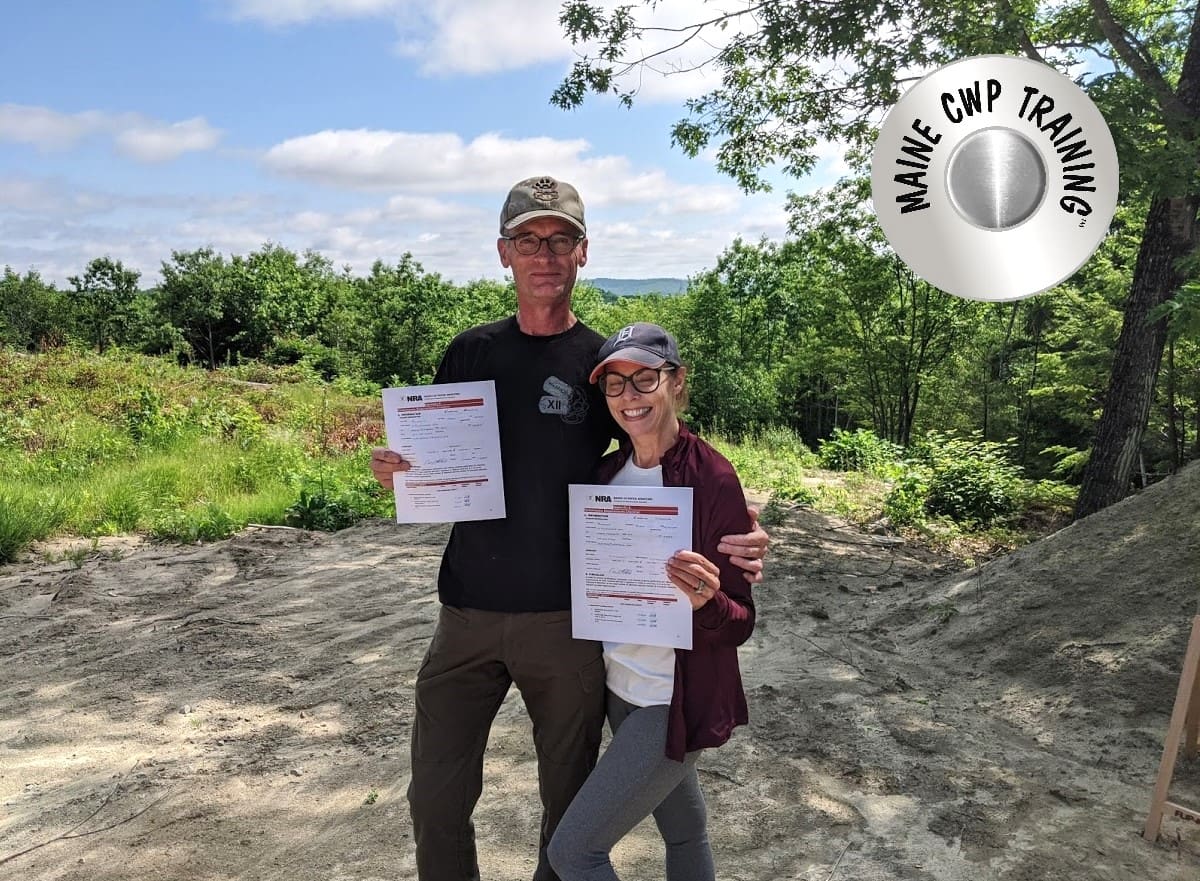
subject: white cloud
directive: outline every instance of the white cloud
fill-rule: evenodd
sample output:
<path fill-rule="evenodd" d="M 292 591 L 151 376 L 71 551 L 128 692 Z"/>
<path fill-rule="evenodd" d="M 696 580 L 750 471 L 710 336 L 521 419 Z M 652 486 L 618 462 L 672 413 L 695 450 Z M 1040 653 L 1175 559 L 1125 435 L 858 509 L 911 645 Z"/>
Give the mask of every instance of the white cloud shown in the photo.
<path fill-rule="evenodd" d="M 826 141 L 820 141 L 815 146 L 813 151 L 816 158 L 816 164 L 813 169 L 824 177 L 834 179 L 848 176 L 853 172 L 845 157 L 848 147 L 845 143 Z"/>
<path fill-rule="evenodd" d="M 121 153 L 143 162 L 162 162 L 175 159 L 184 153 L 210 150 L 214 148 L 220 140 L 221 132 L 213 128 L 202 118 L 196 117 L 182 122 L 168 123 L 153 121 L 136 122 L 114 133 L 114 140 Z"/>
<path fill-rule="evenodd" d="M 65 114 L 43 107 L 31 107 L 24 104 L 0 104 L 0 139 L 21 144 L 31 144 L 45 150 L 66 150 L 83 138 L 103 127 L 104 115 L 91 110 L 87 113 Z"/>
<path fill-rule="evenodd" d="M 783 237 L 787 222 L 778 196 L 744 196 L 730 184 L 697 185 L 677 181 L 660 169 L 638 167 L 625 156 L 590 156 L 586 142 L 539 139 L 518 141 L 491 134 L 468 141 L 446 134 L 376 133 L 330 133 L 330 140 L 295 138 L 271 158 L 290 173 L 351 188 L 332 201 L 323 189 L 304 186 L 269 187 L 256 192 L 207 195 L 201 191 L 149 196 L 94 191 L 57 179 L 17 179 L 17 187 L 0 177 L 0 240 L 6 243 L 2 259 L 21 271 L 32 266 L 60 284 L 98 255 L 108 254 L 143 273 L 143 283 L 152 284 L 171 251 L 210 247 L 227 254 L 247 254 L 270 240 L 298 252 L 311 248 L 363 275 L 377 259 L 394 264 L 408 251 L 428 270 L 460 283 L 479 278 L 503 278 L 494 246 L 496 217 L 502 197 L 513 181 L 532 173 L 552 173 L 576 184 L 586 200 L 592 243 L 586 277 L 688 276 L 712 266 L 737 235 L 754 242 L 762 235 Z M 542 161 L 548 154 L 562 159 L 555 165 Z"/>
<path fill-rule="evenodd" d="M 221 132 L 199 117 L 175 123 L 151 119 L 135 113 L 115 114 L 95 111 L 67 114 L 43 107 L 3 103 L 0 107 L 0 140 L 32 145 L 44 150 L 63 150 L 71 147 L 87 136 L 103 136 L 110 137 L 120 152 L 141 162 L 159 162 L 174 159 L 186 152 L 212 150 L 221 139 Z"/>
<path fill-rule="evenodd" d="M 584 54 L 595 55 L 595 45 L 571 45 L 558 20 L 562 5 L 556 0 L 292 0 L 227 0 L 229 10 L 234 19 L 259 21 L 269 25 L 297 25 L 321 20 L 375 17 L 392 20 L 397 31 L 397 54 L 416 61 L 422 73 L 432 76 L 478 76 L 549 63 L 561 63 L 565 71 L 570 62 Z M 649 58 L 647 65 L 634 67 L 620 82 L 621 87 L 635 89 L 640 101 L 675 103 L 708 91 L 718 84 L 718 74 L 706 65 L 743 27 L 742 18 L 731 19 L 726 29 L 709 27 L 690 40 L 691 26 L 749 5 L 745 0 L 726 0 L 717 7 L 705 0 L 677 0 L 669 5 L 635 6 L 634 13 L 640 23 L 653 27 L 645 32 L 642 42 L 631 47 L 631 54 Z M 604 0 L 599 4 L 608 9 L 627 4 L 628 0 Z"/>
<path fill-rule="evenodd" d="M 31 228 L 26 224 L 24 237 L 10 240 L 3 259 L 20 272 L 36 267 L 46 279 L 63 285 L 68 276 L 79 273 L 90 259 L 106 254 L 143 273 L 143 284 L 156 283 L 161 262 L 170 258 L 171 251 L 211 247 L 224 254 L 246 254 L 271 241 L 298 252 L 313 248 L 338 267 L 349 265 L 356 274 L 366 274 L 375 260 L 396 263 L 408 252 L 427 270 L 459 283 L 481 278 L 502 279 L 505 275 L 496 256 L 491 211 L 462 206 L 463 219 L 452 223 L 388 222 L 382 210 L 370 221 L 366 212 L 350 213 L 300 211 L 255 213 L 244 216 L 198 217 L 153 223 L 147 220 L 99 222 L 67 227 L 58 222 Z M 688 277 L 715 265 L 719 255 L 738 235 L 753 243 L 767 230 L 750 218 L 730 217 L 726 223 L 667 227 L 668 220 L 640 217 L 634 221 L 594 222 L 586 277 Z M 782 223 L 773 237 L 782 238 Z M 0 231 L 8 226 L 0 220 Z"/>
<path fill-rule="evenodd" d="M 391 210 L 428 219 L 444 219 L 446 201 L 425 194 L 479 193 L 499 200 L 513 182 L 533 174 L 551 174 L 576 185 L 589 209 L 638 205 L 650 206 L 661 216 L 724 214 L 735 210 L 741 196 L 732 184 L 690 185 L 677 183 L 660 170 L 635 171 L 626 156 L 588 156 L 590 145 L 583 139 L 560 140 L 546 137 L 515 139 L 491 132 L 466 141 L 454 133 L 416 133 L 385 131 L 339 130 L 292 138 L 268 149 L 262 161 L 277 174 L 331 186 L 350 189 L 403 191 L 388 204 Z"/>
<path fill-rule="evenodd" d="M 405 189 L 418 192 L 458 192 L 505 189 L 516 180 L 530 173 L 529 169 L 557 173 L 554 169 L 577 166 L 588 145 L 584 140 L 557 140 L 543 137 L 512 140 L 490 132 L 467 142 L 455 133 L 412 133 L 375 130 L 329 130 L 291 139 L 271 147 L 264 156 L 266 167 L 277 173 L 327 185 L 363 189 Z"/>
<path fill-rule="evenodd" d="M 397 3 L 397 24 L 400 35 L 397 50 L 401 55 L 418 60 L 423 73 L 435 75 L 456 74 L 477 75 L 517 69 L 552 61 L 566 62 L 573 54 L 558 22 L 559 6 L 557 2 L 518 0 L 456 0 L 436 3 L 414 2 Z"/>
<path fill-rule="evenodd" d="M 240 20 L 256 20 L 271 25 L 301 24 L 318 19 L 344 19 L 376 16 L 394 9 L 397 0 L 228 0 L 229 11 L 233 18 Z"/>
<path fill-rule="evenodd" d="M 439 198 L 407 195 L 397 195 L 389 199 L 379 217 L 390 221 L 414 219 L 433 222 L 450 222 L 462 216 L 461 208 L 455 204 Z"/>
<path fill-rule="evenodd" d="M 26 218 L 35 217 L 69 218 L 75 216 L 102 213 L 112 208 L 114 201 L 110 195 L 68 185 L 60 180 L 33 179 L 7 176 L 0 178 L 0 212 L 6 212 Z"/>
<path fill-rule="evenodd" d="M 726 185 L 690 186 L 680 187 L 657 204 L 656 213 L 662 216 L 673 216 L 682 214 L 695 215 L 705 215 L 726 214 L 735 211 L 740 201 L 738 191 L 732 186 Z"/>
<path fill-rule="evenodd" d="M 414 0 L 395 0 L 400 54 L 419 60 L 422 72 L 431 75 L 477 75 L 519 69 L 539 64 L 561 62 L 564 67 L 583 54 L 595 55 L 595 44 L 571 45 L 559 23 L 560 3 L 552 2 L 531 3 L 526 0 L 450 0 L 433 4 Z M 734 19 L 726 30 L 706 28 L 698 38 L 687 40 L 692 24 L 711 19 L 722 11 L 702 0 L 678 0 L 654 7 L 636 6 L 633 12 L 641 24 L 652 25 L 639 44 L 631 46 L 631 55 L 651 57 L 645 66 L 635 67 L 618 82 L 623 89 L 636 89 L 639 101 L 676 102 L 707 92 L 717 85 L 720 77 L 706 65 L 738 32 L 739 20 Z M 601 5 L 610 9 L 629 0 L 604 0 Z M 727 0 L 730 8 L 746 5 L 739 0 Z"/>
<path fill-rule="evenodd" d="M 103 128 L 105 123 L 105 115 L 94 111 L 75 114 L 65 114 L 42 107 L 12 104 L 2 104 L 0 108 L 0 140 L 27 144 L 49 150 L 69 148 L 82 138 Z"/>

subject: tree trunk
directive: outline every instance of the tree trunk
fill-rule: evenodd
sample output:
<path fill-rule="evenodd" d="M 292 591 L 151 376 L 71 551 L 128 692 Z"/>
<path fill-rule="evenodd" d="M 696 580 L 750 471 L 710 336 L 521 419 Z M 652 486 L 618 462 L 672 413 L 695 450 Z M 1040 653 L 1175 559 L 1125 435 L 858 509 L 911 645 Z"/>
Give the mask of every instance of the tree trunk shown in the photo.
<path fill-rule="evenodd" d="M 1173 296 L 1181 280 L 1176 268 L 1178 259 L 1190 253 L 1196 246 L 1196 214 L 1200 198 L 1193 185 L 1179 194 L 1160 193 L 1150 204 L 1108 389 L 1074 515 L 1081 518 L 1125 497 L 1149 413 L 1156 374 L 1160 364 L 1166 337 L 1166 318 L 1150 324 L 1147 314 Z M 1093 8 L 1102 31 L 1137 77 L 1155 93 L 1168 128 L 1195 145 L 1200 114 L 1200 11 L 1193 11 L 1187 48 L 1175 92 L 1155 71 L 1143 69 L 1144 61 L 1114 25 L 1109 4 L 1094 0 Z"/>
<path fill-rule="evenodd" d="M 1192 458 L 1200 458 L 1200 381 L 1197 381 L 1193 398 L 1193 451 Z"/>
<path fill-rule="evenodd" d="M 1150 312 L 1171 298 L 1182 281 L 1176 262 L 1195 247 L 1197 208 L 1200 198 L 1192 197 L 1157 198 L 1151 203 L 1118 341 L 1110 380 L 1090 457 L 1084 471 L 1075 517 L 1084 517 L 1124 498 L 1129 491 L 1152 401 L 1154 384 L 1166 341 L 1166 317 L 1150 323 L 1147 318 Z"/>
<path fill-rule="evenodd" d="M 1171 467 L 1172 473 L 1181 466 L 1183 459 L 1183 450 L 1179 427 L 1177 422 L 1180 412 L 1177 406 L 1176 379 L 1176 369 L 1174 353 L 1174 342 L 1169 342 L 1167 347 L 1166 406 L 1168 437 L 1171 453 Z"/>
<path fill-rule="evenodd" d="M 1040 325 L 1035 334 L 1033 342 L 1031 372 L 1025 395 L 1024 424 L 1021 433 L 1020 462 L 1023 469 L 1027 466 L 1029 436 L 1030 432 L 1032 404 L 1032 391 L 1036 384 L 1036 378 L 1040 345 L 1041 329 Z"/>

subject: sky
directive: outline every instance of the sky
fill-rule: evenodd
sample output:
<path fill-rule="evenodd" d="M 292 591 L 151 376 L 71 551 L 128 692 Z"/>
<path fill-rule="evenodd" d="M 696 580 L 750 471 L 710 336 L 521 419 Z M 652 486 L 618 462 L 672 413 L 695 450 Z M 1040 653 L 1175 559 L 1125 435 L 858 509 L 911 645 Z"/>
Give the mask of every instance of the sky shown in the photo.
<path fill-rule="evenodd" d="M 109 256 L 143 273 L 143 287 L 154 283 L 172 251 L 210 247 L 226 255 L 250 253 L 270 241 L 299 252 L 310 248 L 361 275 L 378 259 L 393 265 L 408 251 L 425 269 L 456 282 L 504 277 L 495 249 L 499 208 L 510 185 L 523 178 L 547 173 L 577 185 L 586 205 L 590 243 L 585 278 L 688 277 L 711 267 L 734 239 L 783 238 L 785 191 L 808 192 L 836 177 L 837 158 L 822 160 L 809 180 L 779 182 L 773 192 L 747 196 L 716 170 L 712 155 L 689 158 L 670 143 L 670 126 L 685 115 L 683 101 L 714 84 L 700 74 L 646 75 L 633 110 L 594 95 L 578 110 L 552 108 L 548 98 L 579 52 L 561 35 L 558 0 L 49 0 L 5 3 L 4 76 L 0 83 L 0 263 L 63 286 L 95 257 Z M 663 25 L 709 16 L 720 3 L 675 0 Z"/>

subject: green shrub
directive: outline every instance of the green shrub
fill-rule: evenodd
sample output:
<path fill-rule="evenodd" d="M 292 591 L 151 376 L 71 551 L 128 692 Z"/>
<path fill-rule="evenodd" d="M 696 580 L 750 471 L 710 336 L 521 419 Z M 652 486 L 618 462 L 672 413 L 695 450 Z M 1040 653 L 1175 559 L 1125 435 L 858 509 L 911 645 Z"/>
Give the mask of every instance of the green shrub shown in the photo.
<path fill-rule="evenodd" d="M 1020 479 L 1019 469 L 1009 460 L 1011 444 L 982 440 L 977 433 L 964 439 L 931 431 L 925 438 L 921 452 L 929 462 L 931 471 L 925 507 L 930 514 L 945 516 L 957 522 L 986 525 L 1016 509 L 1016 494 Z"/>
<path fill-rule="evenodd" d="M 302 489 L 298 500 L 286 509 L 284 518 L 287 525 L 303 529 L 327 531 L 336 531 L 354 524 L 357 518 L 355 512 L 345 503 L 322 493 L 309 494 L 308 489 Z"/>
<path fill-rule="evenodd" d="M 1053 455 L 1057 460 L 1050 472 L 1062 480 L 1077 483 L 1081 480 L 1083 471 L 1090 457 L 1090 449 L 1081 450 L 1061 445 L 1053 445 L 1041 451 L 1041 455 Z"/>
<path fill-rule="evenodd" d="M 808 488 L 798 483 L 792 483 L 780 480 L 770 487 L 772 499 L 778 499 L 809 506 L 814 505 L 817 500 L 816 494 Z"/>
<path fill-rule="evenodd" d="M 301 528 L 335 532 L 368 517 L 393 515 L 393 494 L 381 487 L 369 471 L 370 449 L 361 449 L 349 455 L 332 460 L 320 460 L 306 469 L 293 475 L 293 485 L 300 484 L 300 497 L 285 510 L 284 519 L 285 524 Z"/>
<path fill-rule="evenodd" d="M 366 398 L 379 398 L 381 391 L 381 386 L 371 380 L 355 376 L 339 375 L 331 381 L 330 388 L 339 393 L 355 397 Z"/>
<path fill-rule="evenodd" d="M 209 502 L 183 510 L 161 511 L 150 527 L 150 534 L 155 538 L 176 540 L 188 542 L 213 541 L 227 538 L 245 525 L 234 518 L 223 508 L 215 503 Z"/>
<path fill-rule="evenodd" d="M 1072 512 L 1076 503 L 1078 492 L 1078 487 L 1051 480 L 1042 480 L 1038 481 L 1022 481 L 1017 487 L 1014 493 L 1018 507 L 1023 510 L 1039 509 L 1060 512 L 1066 514 Z"/>
<path fill-rule="evenodd" d="M 788 506 L 781 501 L 777 496 L 772 495 L 768 501 L 760 511 L 758 520 L 761 525 L 765 527 L 772 527 L 777 526 L 785 522 L 788 511 Z"/>
<path fill-rule="evenodd" d="M 946 516 L 958 522 L 976 522 L 985 525 L 1015 510 L 1014 483 L 989 465 L 975 460 L 967 460 L 938 470 L 931 479 L 925 508 L 932 514 Z"/>
<path fill-rule="evenodd" d="M 929 476 L 927 471 L 914 465 L 897 479 L 884 499 L 883 513 L 894 526 L 916 525 L 925 520 L 925 505 L 929 490 Z"/>
<path fill-rule="evenodd" d="M 247 402 L 240 400 L 195 400 L 191 406 L 188 418 L 204 435 L 238 443 L 243 449 L 247 449 L 264 436 L 266 426 L 261 416 Z"/>
<path fill-rule="evenodd" d="M 64 414 L 43 415 L 39 413 L 36 443 L 28 444 L 37 450 L 22 463 L 20 470 L 22 478 L 49 484 L 53 484 L 64 479 L 85 477 L 104 467 L 130 460 L 136 456 L 137 446 L 124 428 L 106 424 L 85 413 L 69 417 Z"/>
<path fill-rule="evenodd" d="M 184 428 L 184 415 L 171 412 L 158 391 L 147 388 L 138 390 L 137 397 L 126 402 L 124 416 L 126 427 L 130 436 L 136 443 L 151 447 L 160 447 L 168 445 L 180 436 Z"/>
<path fill-rule="evenodd" d="M 28 442 L 36 436 L 37 432 L 30 417 L 27 415 L 0 409 L 0 446 L 8 446 L 19 449 L 24 449 Z"/>
<path fill-rule="evenodd" d="M 307 489 L 302 489 L 299 500 L 288 508 L 285 514 L 285 523 L 290 526 L 309 530 L 336 531 L 350 526 L 369 515 L 358 510 L 344 499 L 330 496 L 320 492 L 310 494 Z"/>
<path fill-rule="evenodd" d="M 851 433 L 835 427 L 831 438 L 821 440 L 818 450 L 818 456 L 823 467 L 839 471 L 859 471 L 878 474 L 883 472 L 885 467 L 899 461 L 903 452 L 902 448 L 891 442 L 880 438 L 869 430 L 860 428 Z"/>
<path fill-rule="evenodd" d="M 275 342 L 266 354 L 264 360 L 273 366 L 300 365 L 311 370 L 325 381 L 329 381 L 341 372 L 341 364 L 338 352 L 313 337 L 302 338 L 286 337 Z"/>

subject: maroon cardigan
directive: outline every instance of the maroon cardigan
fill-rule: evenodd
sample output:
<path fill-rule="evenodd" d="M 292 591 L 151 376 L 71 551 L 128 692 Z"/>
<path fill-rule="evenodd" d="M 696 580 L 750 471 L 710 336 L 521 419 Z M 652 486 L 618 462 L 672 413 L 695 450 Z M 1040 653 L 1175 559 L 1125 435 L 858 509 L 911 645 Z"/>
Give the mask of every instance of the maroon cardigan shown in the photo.
<path fill-rule="evenodd" d="M 719 567 L 721 589 L 693 615 L 693 649 L 676 649 L 674 688 L 670 706 L 665 755 L 680 762 L 688 751 L 720 746 L 728 740 L 734 727 L 748 723 L 748 712 L 737 659 L 737 647 L 749 638 L 756 620 L 750 585 L 739 568 L 716 549 L 722 535 L 749 533 L 752 527 L 741 485 L 733 466 L 717 451 L 693 433 L 681 421 L 678 441 L 662 456 L 663 485 L 693 487 L 693 548 Z M 623 466 L 633 451 L 627 439 L 618 449 L 604 458 L 597 468 L 597 482 L 608 484 Z"/>

